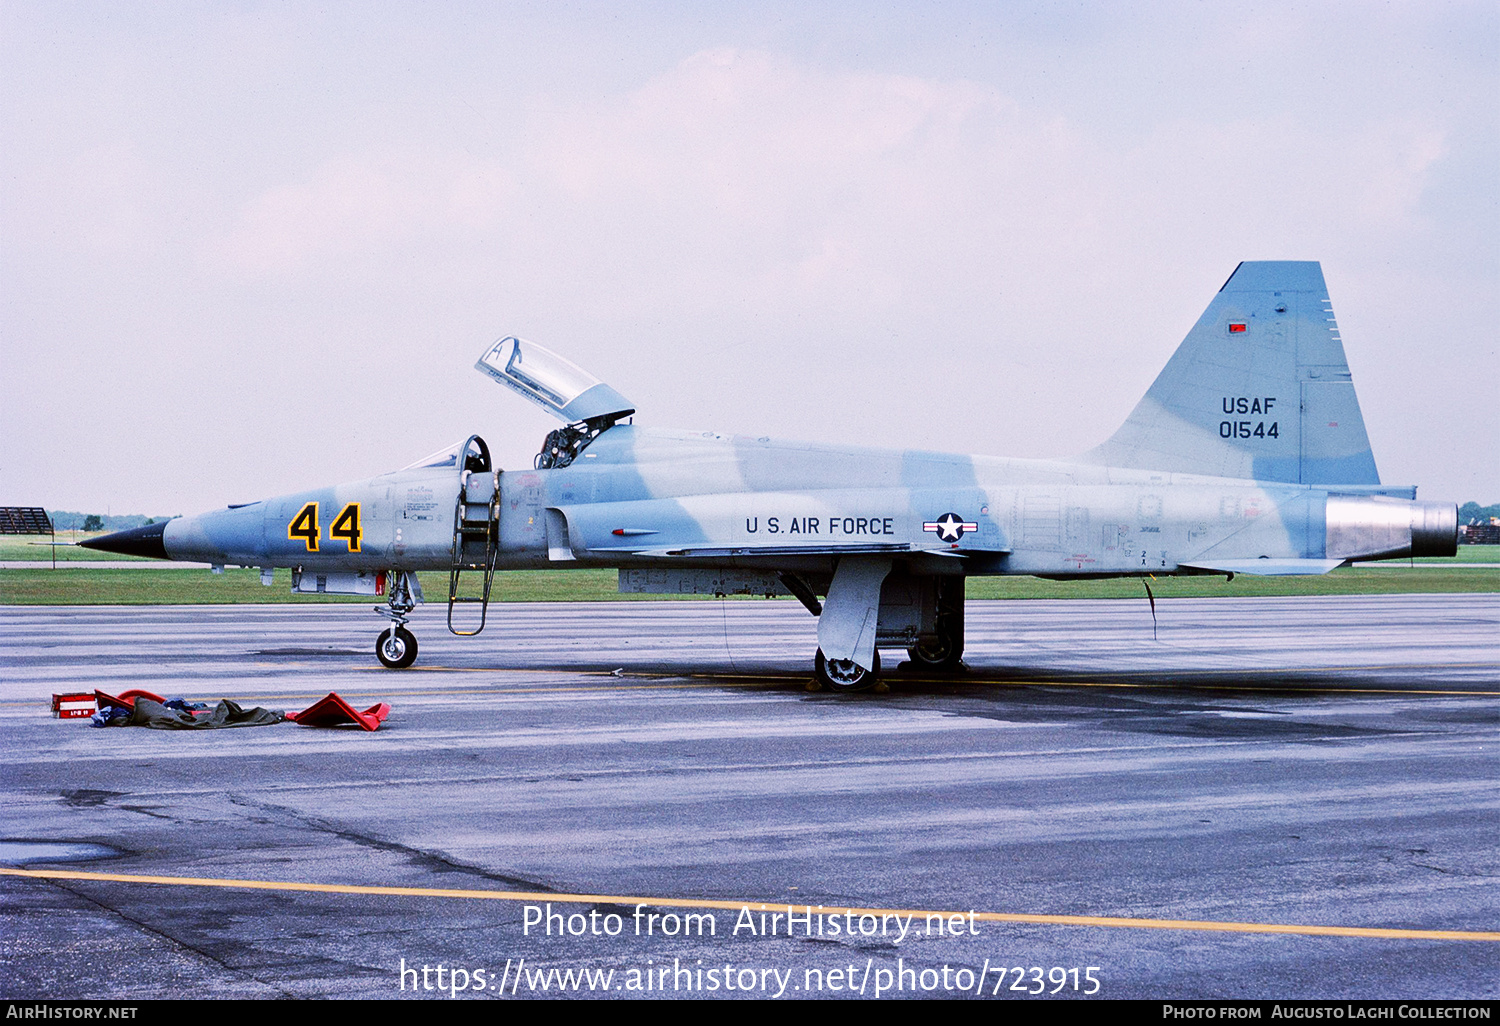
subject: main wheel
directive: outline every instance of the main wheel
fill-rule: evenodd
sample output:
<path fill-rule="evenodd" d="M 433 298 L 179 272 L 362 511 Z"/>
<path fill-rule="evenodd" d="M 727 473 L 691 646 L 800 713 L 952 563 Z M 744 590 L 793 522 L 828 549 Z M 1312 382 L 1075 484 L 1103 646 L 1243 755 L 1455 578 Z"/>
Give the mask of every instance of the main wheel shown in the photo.
<path fill-rule="evenodd" d="M 397 669 L 409 667 L 416 659 L 418 648 L 415 636 L 403 627 L 398 626 L 385 630 L 377 639 L 376 656 L 386 668 Z"/>
<path fill-rule="evenodd" d="M 950 631 L 946 631 L 929 640 L 921 640 L 906 650 L 913 665 L 922 669 L 941 671 L 953 670 L 960 666 L 963 649 L 962 639 L 956 636 Z"/>
<path fill-rule="evenodd" d="M 909 648 L 910 668 L 940 672 L 954 671 L 960 668 L 964 647 L 964 619 L 963 578 L 938 579 L 937 588 L 937 613 L 933 638 L 920 640 Z"/>
<path fill-rule="evenodd" d="M 869 689 L 877 683 L 880 668 L 878 651 L 873 654 L 873 669 L 867 670 L 850 660 L 827 660 L 820 648 L 815 657 L 815 675 L 820 684 L 835 692 L 854 692 Z"/>

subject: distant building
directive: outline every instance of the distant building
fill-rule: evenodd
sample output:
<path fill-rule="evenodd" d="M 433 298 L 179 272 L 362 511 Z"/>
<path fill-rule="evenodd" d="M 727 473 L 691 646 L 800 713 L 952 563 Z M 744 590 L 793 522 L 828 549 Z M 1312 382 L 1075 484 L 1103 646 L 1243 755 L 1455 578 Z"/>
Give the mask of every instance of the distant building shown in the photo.
<path fill-rule="evenodd" d="M 1461 528 L 1459 540 L 1460 544 L 1500 544 L 1500 517 L 1491 517 L 1486 521 L 1476 520 L 1468 525 Z"/>
<path fill-rule="evenodd" d="M 0 507 L 0 534 L 8 534 L 25 535 L 29 534 L 50 535 L 54 534 L 54 526 L 45 509 L 38 507 Z"/>

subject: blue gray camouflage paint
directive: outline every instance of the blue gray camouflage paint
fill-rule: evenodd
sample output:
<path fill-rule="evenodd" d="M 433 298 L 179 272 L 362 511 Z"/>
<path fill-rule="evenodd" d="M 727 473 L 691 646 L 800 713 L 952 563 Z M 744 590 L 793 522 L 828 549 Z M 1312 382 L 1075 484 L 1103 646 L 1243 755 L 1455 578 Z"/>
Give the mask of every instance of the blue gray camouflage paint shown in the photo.
<path fill-rule="evenodd" d="M 1200 573 L 1319 574 L 1350 560 L 1454 552 L 1457 534 L 1456 506 L 1415 502 L 1415 487 L 1381 485 L 1320 267 L 1316 262 L 1246 262 L 1235 270 L 1122 427 L 1105 443 L 1074 459 L 1045 461 L 874 449 L 639 427 L 623 420 L 635 410 L 625 397 L 539 345 L 507 338 L 486 350 L 477 367 L 568 422 L 549 437 L 533 469 L 491 469 L 481 441 L 372 479 L 265 500 L 97 539 L 90 546 L 220 564 L 293 568 L 302 590 L 393 592 L 387 612 L 410 647 L 392 660 L 392 630 L 382 635 L 386 665 L 408 665 L 416 650 L 404 616 L 421 596 L 397 589 L 420 570 L 480 573 L 526 568 L 618 567 L 622 591 L 796 594 L 819 618 L 818 677 L 831 687 L 853 689 L 873 684 L 877 647 L 902 646 L 918 664 L 955 667 L 962 652 L 962 582 L 968 576 L 1026 574 L 1054 578 Z"/>

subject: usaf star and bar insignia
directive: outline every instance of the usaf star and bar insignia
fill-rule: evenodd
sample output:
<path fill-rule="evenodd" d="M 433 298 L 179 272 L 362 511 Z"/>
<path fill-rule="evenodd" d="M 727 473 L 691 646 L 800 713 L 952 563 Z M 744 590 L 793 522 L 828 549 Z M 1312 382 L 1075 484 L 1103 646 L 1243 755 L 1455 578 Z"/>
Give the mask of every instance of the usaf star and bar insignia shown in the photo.
<path fill-rule="evenodd" d="M 923 532 L 936 533 L 942 542 L 958 542 L 966 532 L 978 532 L 978 523 L 965 521 L 961 517 L 949 511 L 935 521 L 923 523 Z"/>

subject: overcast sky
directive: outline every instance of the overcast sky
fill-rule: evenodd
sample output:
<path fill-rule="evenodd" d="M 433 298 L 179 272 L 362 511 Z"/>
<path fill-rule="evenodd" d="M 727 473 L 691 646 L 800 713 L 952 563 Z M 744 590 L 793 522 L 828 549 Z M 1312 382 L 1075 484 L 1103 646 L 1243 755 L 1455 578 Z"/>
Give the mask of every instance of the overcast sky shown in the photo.
<path fill-rule="evenodd" d="M 1427 500 L 1500 502 L 1500 80 L 1500 4 L 1476 3 L 495 4 L 7 3 L 0 25 L 0 503 L 116 513 L 180 514 L 380 473 L 478 431 L 506 467 L 528 466 L 552 420 L 471 368 L 490 341 L 514 333 L 559 350 L 633 399 L 642 424 L 1016 456 L 1068 456 L 1096 445 L 1116 429 L 1240 259 L 1322 260 L 1383 481 L 1418 484 Z"/>

